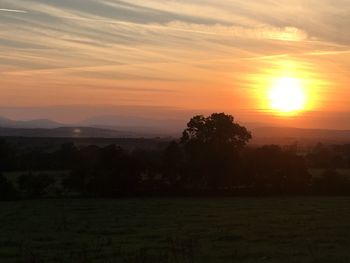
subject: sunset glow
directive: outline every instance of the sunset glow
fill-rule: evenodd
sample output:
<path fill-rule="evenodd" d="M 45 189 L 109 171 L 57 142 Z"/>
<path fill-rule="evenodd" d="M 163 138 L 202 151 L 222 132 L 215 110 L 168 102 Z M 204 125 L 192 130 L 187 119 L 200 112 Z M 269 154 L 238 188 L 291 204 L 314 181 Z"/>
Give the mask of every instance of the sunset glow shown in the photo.
<path fill-rule="evenodd" d="M 269 93 L 269 99 L 271 104 L 271 108 L 279 113 L 288 114 L 293 114 L 304 109 L 307 100 L 306 95 L 301 83 L 298 79 L 285 77 L 284 78 L 280 78 L 276 80 L 274 84 Z"/>
<path fill-rule="evenodd" d="M 297 116 L 290 125 L 304 127 L 320 127 L 322 123 L 333 122 L 337 128 L 350 129 L 350 123 L 343 120 L 350 114 L 348 99 L 350 95 L 350 36 L 346 33 L 349 17 L 350 2 L 346 0 L 333 1 L 330 8 L 330 0 L 301 0 L 269 1 L 265 0 L 203 1 L 110 0 L 106 1 L 84 0 L 69 1 L 65 0 L 0 0 L 0 106 L 0 116 L 21 119 L 47 118 L 62 122 L 74 122 L 99 115 L 120 114 L 120 107 L 129 108 L 122 114 L 152 118 L 158 117 L 187 119 L 194 112 L 206 112 L 221 111 L 230 113 L 247 122 L 265 122 L 285 125 L 283 117 L 276 120 L 276 116 Z"/>

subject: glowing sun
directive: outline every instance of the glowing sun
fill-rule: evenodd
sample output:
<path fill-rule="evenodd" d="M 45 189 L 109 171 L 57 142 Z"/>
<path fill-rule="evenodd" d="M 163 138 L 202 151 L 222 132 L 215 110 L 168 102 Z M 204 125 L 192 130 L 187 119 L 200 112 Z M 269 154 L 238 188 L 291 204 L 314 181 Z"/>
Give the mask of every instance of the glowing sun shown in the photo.
<path fill-rule="evenodd" d="M 270 105 L 273 110 L 280 113 L 289 114 L 295 113 L 300 111 L 304 109 L 306 105 L 306 96 L 305 91 L 302 84 L 300 80 L 296 78 L 284 77 L 283 78 L 279 78 L 274 82 L 270 91 L 269 90 L 269 95 Z"/>

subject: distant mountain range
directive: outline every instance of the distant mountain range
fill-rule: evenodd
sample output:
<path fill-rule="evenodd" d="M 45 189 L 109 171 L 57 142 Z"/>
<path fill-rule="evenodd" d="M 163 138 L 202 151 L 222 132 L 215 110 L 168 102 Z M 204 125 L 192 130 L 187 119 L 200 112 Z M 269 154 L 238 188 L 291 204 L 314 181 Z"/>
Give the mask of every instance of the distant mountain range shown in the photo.
<path fill-rule="evenodd" d="M 158 136 L 165 136 L 167 135 L 178 136 L 186 125 L 186 121 L 179 119 L 157 119 L 137 117 L 133 116 L 106 115 L 104 116 L 99 116 L 90 118 L 78 123 L 78 125 L 85 127 L 91 127 L 107 129 L 118 130 L 126 130 L 149 135 L 152 134 Z"/>
<path fill-rule="evenodd" d="M 136 133 L 132 132 L 127 129 L 122 130 L 112 129 L 108 129 L 93 127 L 89 127 L 89 125 L 71 124 L 65 124 L 45 119 L 18 121 L 0 117 L 0 136 L 34 137 L 92 137 L 115 138 L 122 138 L 129 137 L 127 138 L 144 137 L 146 134 Z"/>
<path fill-rule="evenodd" d="M 0 130 L 0 137 L 48 137 L 76 138 L 80 137 L 83 138 L 132 138 L 145 137 L 140 134 L 129 132 L 112 130 L 104 129 L 89 127 L 62 127 L 50 129 L 46 128 L 5 128 L 1 127 Z"/>
<path fill-rule="evenodd" d="M 16 121 L 4 118 L 0 118 L 0 136 L 35 137 L 78 137 L 101 138 L 126 138 L 179 137 L 187 122 L 178 119 L 170 120 L 162 119 L 158 120 L 134 117 L 116 116 L 103 116 L 88 119 L 75 124 L 64 124 L 45 119 L 22 121 Z M 330 143 L 350 143 L 350 130 L 303 129 L 299 128 L 277 127 L 263 126 L 263 124 L 251 124 L 247 123 L 246 126 L 252 131 L 253 139 L 251 143 L 256 145 L 267 144 L 289 144 L 297 142 L 307 144 L 311 144 L 319 142 Z"/>
<path fill-rule="evenodd" d="M 46 119 L 29 120 L 25 121 L 16 121 L 9 119 L 1 117 L 0 118 L 0 127 L 15 128 L 42 128 L 51 129 L 61 127 L 66 125 L 57 122 Z"/>
<path fill-rule="evenodd" d="M 54 133 L 59 135 L 62 131 L 63 136 L 71 134 L 74 129 L 79 129 L 86 132 L 88 134 L 96 133 L 110 137 L 120 134 L 124 136 L 139 137 L 155 137 L 178 136 L 186 125 L 186 121 L 175 119 L 155 119 L 130 116 L 107 115 L 105 116 L 100 116 L 87 119 L 80 122 L 67 124 L 57 122 L 46 119 L 30 120 L 23 120 L 17 121 L 0 117 L 0 128 L 2 132 L 1 136 L 13 133 L 17 136 L 35 133 L 54 134 Z M 55 129 L 55 131 L 45 131 L 45 129 Z"/>

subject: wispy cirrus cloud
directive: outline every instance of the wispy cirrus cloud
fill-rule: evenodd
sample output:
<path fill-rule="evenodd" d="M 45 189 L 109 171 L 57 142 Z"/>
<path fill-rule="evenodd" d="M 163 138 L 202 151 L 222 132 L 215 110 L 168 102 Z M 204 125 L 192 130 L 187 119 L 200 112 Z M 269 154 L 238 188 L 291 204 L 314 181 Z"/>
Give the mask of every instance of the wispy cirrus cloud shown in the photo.
<path fill-rule="evenodd" d="M 28 13 L 27 11 L 23 10 L 12 9 L 0 8 L 0 12 L 4 12 L 17 13 Z"/>

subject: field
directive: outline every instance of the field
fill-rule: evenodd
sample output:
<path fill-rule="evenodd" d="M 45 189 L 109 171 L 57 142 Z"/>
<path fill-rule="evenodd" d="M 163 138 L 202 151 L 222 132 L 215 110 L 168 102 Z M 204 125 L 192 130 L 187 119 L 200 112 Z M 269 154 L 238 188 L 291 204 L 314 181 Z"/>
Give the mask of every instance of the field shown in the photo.
<path fill-rule="evenodd" d="M 310 262 L 315 263 L 350 262 L 350 197 L 277 197 L 275 198 L 203 198 L 92 200 L 87 199 L 24 201 L 0 203 L 0 262 L 145 262 L 284 262 Z"/>

